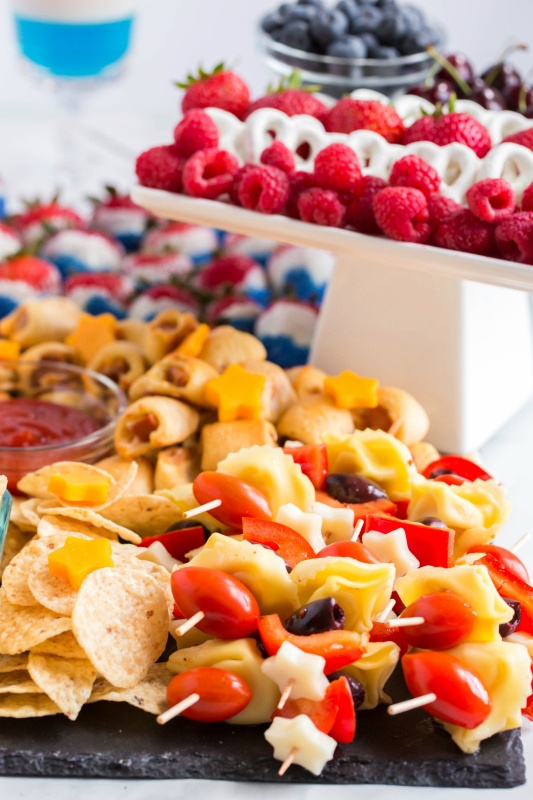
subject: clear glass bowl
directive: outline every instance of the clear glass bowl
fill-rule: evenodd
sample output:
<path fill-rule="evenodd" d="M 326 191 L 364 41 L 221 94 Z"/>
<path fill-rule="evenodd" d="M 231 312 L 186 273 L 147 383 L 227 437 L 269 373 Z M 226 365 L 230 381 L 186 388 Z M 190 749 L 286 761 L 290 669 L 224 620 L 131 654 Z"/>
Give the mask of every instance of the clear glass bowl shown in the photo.
<path fill-rule="evenodd" d="M 5 543 L 6 536 L 9 524 L 12 502 L 11 496 L 9 492 L 5 491 L 0 501 L 0 559 L 1 559 Z"/>
<path fill-rule="evenodd" d="M 426 51 L 411 55 L 388 59 L 352 59 L 313 54 L 284 45 L 274 40 L 264 31 L 259 23 L 258 32 L 259 49 L 266 64 L 274 73 L 284 76 L 290 75 L 293 70 L 300 69 L 303 85 L 318 85 L 323 92 L 336 97 L 340 97 L 360 88 L 372 89 L 391 97 L 402 92 L 408 87 L 423 82 L 435 62 Z M 432 25 L 438 32 L 439 37 L 435 45 L 436 49 L 442 48 L 445 40 L 444 30 L 436 25 Z"/>
<path fill-rule="evenodd" d="M 16 491 L 16 483 L 22 476 L 43 466 L 62 460 L 74 460 L 93 463 L 109 454 L 113 447 L 115 422 L 127 405 L 127 399 L 115 383 L 103 375 L 73 365 L 50 361 L 31 362 L 22 360 L 14 362 L 8 361 L 0 362 L 0 399 L 28 398 L 45 401 L 80 410 L 98 426 L 95 431 L 64 442 L 24 447 L 0 447 L 0 474 L 7 475 L 9 491 Z"/>

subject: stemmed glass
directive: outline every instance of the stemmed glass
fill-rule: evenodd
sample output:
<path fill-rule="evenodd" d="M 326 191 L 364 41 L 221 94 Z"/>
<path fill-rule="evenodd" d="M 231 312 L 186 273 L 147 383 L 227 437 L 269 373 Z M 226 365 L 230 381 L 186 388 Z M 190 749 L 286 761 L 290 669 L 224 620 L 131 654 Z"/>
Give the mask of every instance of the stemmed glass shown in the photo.
<path fill-rule="evenodd" d="M 87 165 L 87 156 L 83 149 L 80 122 L 80 111 L 85 97 L 95 89 L 120 75 L 129 49 L 138 0 L 11 0 L 18 48 L 32 76 L 40 81 L 44 88 L 52 91 L 62 112 L 58 126 L 58 147 L 61 159 L 57 180 L 67 192 L 75 190 Z"/>

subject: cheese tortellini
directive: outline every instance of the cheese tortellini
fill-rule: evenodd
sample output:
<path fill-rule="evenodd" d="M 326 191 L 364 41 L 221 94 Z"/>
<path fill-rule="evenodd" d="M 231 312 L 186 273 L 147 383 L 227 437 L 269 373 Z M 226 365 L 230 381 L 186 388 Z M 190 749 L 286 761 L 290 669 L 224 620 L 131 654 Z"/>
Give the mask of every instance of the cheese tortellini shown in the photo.
<path fill-rule="evenodd" d="M 376 708 L 379 703 L 391 703 L 391 698 L 384 690 L 385 685 L 398 663 L 400 652 L 399 646 L 391 641 L 385 642 L 369 642 L 364 655 L 357 661 L 341 670 L 343 674 L 351 676 L 357 680 L 365 687 L 365 698 L 359 709 L 364 710 L 370 710 Z"/>

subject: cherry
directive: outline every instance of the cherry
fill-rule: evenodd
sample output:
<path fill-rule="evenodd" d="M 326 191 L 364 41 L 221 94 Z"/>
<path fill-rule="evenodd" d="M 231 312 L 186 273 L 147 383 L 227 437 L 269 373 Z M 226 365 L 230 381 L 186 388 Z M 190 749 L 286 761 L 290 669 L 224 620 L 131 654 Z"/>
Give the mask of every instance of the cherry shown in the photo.
<path fill-rule="evenodd" d="M 502 110 L 507 108 L 506 98 L 499 90 L 492 86 L 487 85 L 483 79 L 478 77 L 471 84 L 472 91 L 469 97 L 469 99 L 477 103 L 486 109 L 495 110 Z"/>
<path fill-rule="evenodd" d="M 429 86 L 422 84 L 412 87 L 408 90 L 408 94 L 412 94 L 426 99 L 435 105 L 438 103 L 443 104 L 447 103 L 451 96 L 457 92 L 453 84 L 448 80 L 439 80 Z"/>
<path fill-rule="evenodd" d="M 522 113 L 530 107 L 533 106 L 533 87 L 526 84 L 521 84 L 514 87 L 505 93 L 508 109 L 520 111 Z"/>
<path fill-rule="evenodd" d="M 501 61 L 482 72 L 481 77 L 488 84 L 505 94 L 514 87 L 522 85 L 522 77 L 513 64 L 507 61 Z"/>
<path fill-rule="evenodd" d="M 445 56 L 447 61 L 459 74 L 468 84 L 474 79 L 474 70 L 468 58 L 463 53 L 453 53 Z M 436 73 L 435 80 L 437 81 L 441 79 L 448 80 L 452 77 L 450 72 L 444 66 Z"/>

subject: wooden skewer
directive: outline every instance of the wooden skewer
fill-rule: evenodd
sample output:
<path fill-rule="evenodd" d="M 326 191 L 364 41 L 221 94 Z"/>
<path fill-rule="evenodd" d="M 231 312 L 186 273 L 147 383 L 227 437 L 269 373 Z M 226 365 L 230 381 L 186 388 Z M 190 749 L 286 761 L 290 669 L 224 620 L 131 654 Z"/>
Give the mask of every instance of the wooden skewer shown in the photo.
<path fill-rule="evenodd" d="M 357 522 L 354 528 L 354 530 L 351 538 L 350 541 L 357 541 L 363 527 L 364 527 L 364 523 L 363 519 L 360 518 Z"/>
<path fill-rule="evenodd" d="M 183 622 L 182 624 L 175 628 L 174 633 L 175 636 L 180 636 L 184 634 L 188 631 L 195 627 L 197 623 L 204 619 L 205 615 L 204 611 L 198 611 L 192 616 Z"/>
<path fill-rule="evenodd" d="M 183 518 L 188 519 L 214 509 L 222 505 L 222 501 L 220 499 L 216 499 L 209 502 L 187 511 L 183 512 Z"/>
<path fill-rule="evenodd" d="M 388 706 L 387 711 L 389 715 L 396 715 L 425 705 L 437 701 L 437 696 L 433 693 L 426 694 L 393 704 Z"/>
<path fill-rule="evenodd" d="M 516 553 L 516 551 L 520 549 L 526 542 L 530 540 L 531 536 L 531 533 L 526 533 L 516 542 L 509 549 L 512 553 Z"/>
<path fill-rule="evenodd" d="M 398 433 L 405 421 L 402 417 L 399 417 L 399 418 L 395 420 L 389 428 L 387 432 L 391 435 L 394 436 Z"/>
<path fill-rule="evenodd" d="M 420 625 L 425 623 L 425 618 L 418 616 L 414 616 L 412 617 L 400 617 L 393 619 L 387 619 L 383 621 L 383 624 L 390 627 L 407 627 L 413 625 Z"/>
<path fill-rule="evenodd" d="M 383 610 L 376 618 L 376 622 L 385 622 L 389 614 L 393 609 L 395 604 L 395 600 L 391 599 Z"/>
<path fill-rule="evenodd" d="M 177 716 L 200 700 L 200 695 L 197 693 L 193 693 L 161 714 L 156 718 L 158 723 L 161 725 L 165 724 L 170 720 Z"/>
<path fill-rule="evenodd" d="M 277 709 L 280 710 L 284 707 L 290 695 L 292 688 L 294 684 L 294 679 L 290 679 L 287 683 L 284 688 L 277 706 Z"/>
<path fill-rule="evenodd" d="M 278 772 L 278 776 L 283 776 L 288 769 L 293 763 L 295 758 L 298 753 L 299 749 L 298 747 L 294 746 L 291 750 L 286 758 L 283 762 Z"/>

